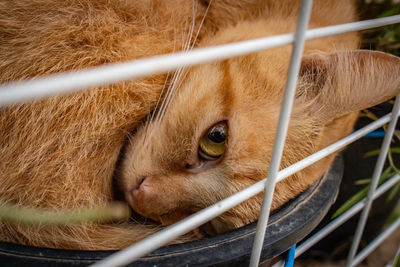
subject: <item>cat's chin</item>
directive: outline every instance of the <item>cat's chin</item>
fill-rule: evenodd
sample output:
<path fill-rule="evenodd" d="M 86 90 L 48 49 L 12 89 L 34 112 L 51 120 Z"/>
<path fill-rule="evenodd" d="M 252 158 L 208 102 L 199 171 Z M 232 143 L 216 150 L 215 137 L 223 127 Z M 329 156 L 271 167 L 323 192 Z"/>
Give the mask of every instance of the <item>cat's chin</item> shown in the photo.
<path fill-rule="evenodd" d="M 215 236 L 221 234 L 234 230 L 234 228 L 231 228 L 227 227 L 227 225 L 217 221 L 215 221 L 219 219 L 213 219 L 215 220 L 210 221 L 191 231 L 190 234 L 192 234 L 195 239 L 200 239 L 211 236 Z"/>
<path fill-rule="evenodd" d="M 206 236 L 213 236 L 231 231 L 235 229 L 235 227 L 229 227 L 229 225 L 228 224 L 223 222 L 218 218 L 216 218 L 204 224 L 198 228 L 200 232 L 201 233 L 202 233 Z"/>
<path fill-rule="evenodd" d="M 132 213 L 134 217 L 139 218 L 139 217 L 145 220 L 149 219 L 162 225 L 167 226 L 175 223 L 187 217 L 192 214 L 193 214 L 193 212 L 189 213 L 190 212 L 181 212 L 176 210 L 170 211 L 166 211 L 165 213 L 159 214 L 154 213 L 143 210 L 142 210 L 132 198 L 130 194 L 127 194 L 127 195 L 126 199 L 131 209 Z"/>
<path fill-rule="evenodd" d="M 155 215 L 145 216 L 160 223 L 165 226 L 171 225 L 191 215 L 193 213 L 174 211 L 172 211 L 167 213 L 159 215 Z"/>
<path fill-rule="evenodd" d="M 135 223 L 142 224 L 149 224 L 160 225 L 161 223 L 157 221 L 151 219 L 143 216 L 134 210 L 135 209 L 130 208 L 130 213 L 131 215 L 129 219 L 130 219 L 130 221 Z"/>
<path fill-rule="evenodd" d="M 173 224 L 187 217 L 192 214 L 173 212 L 169 213 L 160 215 L 146 216 L 138 212 L 131 208 L 132 220 L 136 222 L 148 222 L 156 224 L 159 224 L 163 226 L 168 226 Z M 222 222 L 218 217 L 208 222 L 193 230 L 193 232 L 197 238 L 201 238 L 207 236 L 213 236 L 234 230 L 236 227 L 230 227 L 228 223 Z"/>

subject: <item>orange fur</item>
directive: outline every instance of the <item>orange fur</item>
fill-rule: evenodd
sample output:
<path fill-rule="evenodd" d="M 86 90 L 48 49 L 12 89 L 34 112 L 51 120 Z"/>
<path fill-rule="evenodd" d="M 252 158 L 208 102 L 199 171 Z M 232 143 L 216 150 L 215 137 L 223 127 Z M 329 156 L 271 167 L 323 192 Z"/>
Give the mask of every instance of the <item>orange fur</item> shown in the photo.
<path fill-rule="evenodd" d="M 64 209 L 102 205 L 113 199 L 112 179 L 119 154 L 129 133 L 136 131 L 126 148 L 118 178 L 130 204 L 140 213 L 165 224 L 171 223 L 252 184 L 266 175 L 282 96 L 291 47 L 287 46 L 251 55 L 203 65 L 190 69 L 181 87 L 177 89 L 160 122 L 141 125 L 160 97 L 166 75 L 159 75 L 100 88 L 67 96 L 57 96 L 41 101 L 0 109 L 0 163 L 0 201 L 45 209 Z M 190 29 L 195 4 L 195 33 L 205 12 L 207 1 L 162 0 L 144 1 L 78 0 L 58 1 L 40 0 L 0 1 L 0 49 L 0 80 L 4 82 L 58 72 L 171 52 L 184 44 Z M 326 73 L 335 78 L 335 66 L 347 66 L 353 56 L 335 56 L 319 53 L 304 64 L 300 81 L 302 93 L 296 101 L 281 167 L 287 166 L 344 136 L 351 131 L 356 115 L 346 114 L 374 104 L 396 94 L 399 81 L 381 75 L 393 76 L 393 64 L 399 64 L 396 60 L 382 56 L 387 66 L 383 75 L 372 68 L 368 81 L 362 80 L 364 75 L 356 76 L 360 86 L 384 77 L 384 84 L 373 83 L 386 93 L 381 99 L 363 99 L 363 103 L 340 115 L 328 111 L 352 104 L 343 100 L 353 76 L 336 73 L 345 80 L 339 84 L 343 91 L 330 95 L 330 89 L 337 79 L 324 79 L 316 95 L 312 77 L 306 73 Z M 295 31 L 299 1 L 272 1 L 250 0 L 244 2 L 214 0 L 198 37 L 198 46 L 206 46 Z M 154 232 L 158 226 L 126 222 L 108 225 L 92 224 L 59 227 L 41 226 L 25 226 L 2 222 L 0 229 L 0 240 L 38 246 L 83 249 L 116 249 L 124 247 Z M 218 164 L 200 173 L 188 173 L 184 165 L 197 162 L 198 140 L 211 124 L 226 119 L 229 125 L 229 135 L 227 152 Z M 327 169 L 334 156 L 331 156 L 278 184 L 273 208 L 278 207 L 306 188 Z M 347 1 L 315 1 L 310 26 L 317 27 L 354 21 L 354 7 Z M 255 221 L 260 208 L 260 194 L 211 222 L 217 233 Z M 325 52 L 356 49 L 358 41 L 357 34 L 347 34 L 307 42 L 305 52 L 317 50 Z M 140 203 L 131 200 L 129 195 L 144 174 L 149 188 Z M 338 106 L 329 107 L 324 99 L 337 99 Z M 361 73 L 367 72 L 361 67 L 350 71 Z M 372 57 L 371 62 L 379 61 L 379 57 Z M 314 112 L 321 112 L 322 116 L 316 116 Z M 365 95 L 360 92 L 355 98 Z M 387 86 L 395 88 L 385 91 Z"/>
<path fill-rule="evenodd" d="M 165 74 L 87 91 L 64 97 L 53 97 L 43 101 L 0 109 L 1 140 L 0 157 L 1 183 L 0 200 L 44 209 L 66 209 L 102 205 L 112 199 L 112 177 L 119 152 L 127 135 L 154 107 L 164 83 Z M 1 1 L 0 6 L 0 48 L 0 80 L 4 82 L 68 70 L 172 52 L 175 46 L 180 47 L 186 37 L 192 18 L 192 3 L 178 0 L 174 2 L 156 1 L 143 1 L 139 2 L 98 0 L 94 1 L 37 1 Z M 124 247 L 153 231 L 147 226 L 128 224 L 112 226 L 90 225 L 63 227 L 22 227 L 3 222 L 0 231 L 1 240 L 41 246 L 86 249 L 112 249 Z M 205 8 L 197 4 L 196 28 Z M 175 6 L 181 6 L 178 14 Z"/>
<path fill-rule="evenodd" d="M 277 124 L 291 49 L 287 46 L 223 61 L 206 64 L 192 68 L 186 80 L 174 97 L 160 121 L 152 121 L 148 127 L 140 129 L 132 139 L 125 154 L 120 179 L 127 200 L 134 209 L 142 215 L 168 225 L 233 194 L 266 177 Z M 352 33 L 307 42 L 296 99 L 282 161 L 281 168 L 286 167 L 323 148 L 350 133 L 357 117 L 357 111 L 376 104 L 396 95 L 400 86 L 399 71 L 400 60 L 396 57 L 376 52 L 354 51 L 358 44 L 357 33 Z M 215 45 L 290 32 L 295 29 L 297 9 L 285 9 L 288 2 L 275 2 L 267 10 L 263 10 L 259 18 L 252 20 L 246 20 L 221 30 L 211 37 L 203 39 L 199 46 Z M 336 154 L 333 154 L 278 184 L 274 196 L 273 209 L 277 208 L 304 190 L 327 170 Z M 209 127 L 221 121 L 227 121 L 229 128 L 227 151 L 218 162 L 193 173 L 190 166 L 200 166 L 204 161 L 198 154 L 199 141 Z M 215 232 L 224 232 L 251 222 L 257 219 L 262 199 L 261 194 L 227 212 L 211 222 Z M 327 2 L 315 2 L 310 24 L 311 28 L 337 23 L 345 23 L 354 20 L 354 11 L 349 3 L 338 6 L 347 11 L 333 16 Z M 280 10 L 291 10 L 287 14 Z"/>

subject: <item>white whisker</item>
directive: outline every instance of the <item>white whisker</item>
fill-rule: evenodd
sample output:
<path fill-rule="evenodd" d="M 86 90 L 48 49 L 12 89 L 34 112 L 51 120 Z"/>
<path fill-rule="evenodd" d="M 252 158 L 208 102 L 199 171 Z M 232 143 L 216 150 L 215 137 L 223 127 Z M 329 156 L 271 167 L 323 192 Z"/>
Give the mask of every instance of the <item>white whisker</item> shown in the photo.
<path fill-rule="evenodd" d="M 170 76 L 170 72 L 168 72 L 166 77 L 165 80 L 163 87 L 160 93 L 160 95 L 155 106 L 154 111 L 151 116 L 149 122 L 150 123 L 152 122 L 157 109 L 159 105 L 163 94 L 165 89 Z"/>
<path fill-rule="evenodd" d="M 194 46 L 196 41 L 197 41 L 198 36 L 203 25 L 206 17 L 207 15 L 212 2 L 212 0 L 210 0 L 209 5 L 208 5 L 206 10 L 200 23 L 199 27 L 195 36 L 195 38 L 191 47 L 192 50 Z"/>
<path fill-rule="evenodd" d="M 177 86 L 175 87 L 180 88 L 181 85 L 185 79 L 188 73 L 188 70 L 185 68 L 183 69 L 184 73 L 183 77 L 179 80 Z"/>
<path fill-rule="evenodd" d="M 176 86 L 176 81 L 180 78 L 182 71 L 185 68 L 180 68 L 175 74 L 173 79 L 171 83 L 173 87 L 169 87 L 168 91 L 165 97 L 159 112 L 156 117 L 156 120 L 160 121 L 165 113 L 167 107 L 171 101 L 173 93 L 174 93 Z M 189 31 L 183 46 L 183 51 L 188 51 L 190 47 L 191 39 L 193 35 L 195 23 L 195 14 L 194 3 L 193 6 L 193 10 L 192 23 Z"/>
<path fill-rule="evenodd" d="M 167 92 L 155 117 L 155 121 L 160 122 L 165 114 L 167 108 L 172 100 L 175 90 L 180 87 L 183 81 L 186 77 L 188 73 L 185 68 L 179 68 L 174 74 L 171 82 Z M 187 36 L 183 44 L 182 49 L 187 52 L 193 49 L 205 20 L 212 2 L 211 0 L 203 16 L 198 29 L 197 30 L 193 42 L 192 40 L 195 27 L 196 15 L 196 7 L 194 1 L 192 7 L 192 23 Z"/>
<path fill-rule="evenodd" d="M 171 92 L 171 88 L 176 80 L 176 78 L 180 70 L 179 68 L 177 71 L 175 71 L 168 88 L 164 98 L 161 103 L 160 107 L 155 118 L 155 121 L 159 121 L 162 113 L 165 108 L 166 104 L 166 100 L 169 96 Z"/>
<path fill-rule="evenodd" d="M 155 119 L 158 119 L 160 122 L 164 115 L 169 104 L 172 98 L 173 92 L 175 91 L 176 85 L 177 80 L 180 78 L 183 68 L 180 68 L 176 73 L 172 82 L 171 81 L 172 87 L 169 88 L 167 96 L 164 99 L 162 109 L 160 109 L 159 116 Z"/>
<path fill-rule="evenodd" d="M 172 84 L 172 87 L 176 80 L 176 78 L 178 74 L 181 70 L 181 68 L 176 71 L 175 72 L 172 79 L 172 82 L 171 82 L 163 101 L 162 100 L 161 106 L 158 112 L 157 113 L 155 120 L 158 121 L 161 119 L 162 114 L 163 114 L 166 107 L 166 102 L 165 100 L 170 96 L 172 89 L 171 91 L 171 86 Z M 182 50 L 185 51 L 189 41 L 190 37 L 190 31 L 189 31 L 187 36 L 185 39 L 185 40 L 182 45 Z M 188 22 L 186 20 L 185 25 L 185 29 Z M 159 96 L 162 97 L 162 95 Z"/>
<path fill-rule="evenodd" d="M 153 120 L 156 113 L 158 114 L 158 111 L 157 111 L 164 93 L 166 87 L 170 76 L 171 74 L 172 73 L 168 72 L 162 89 L 160 93 L 160 95 L 157 101 L 156 105 L 154 109 L 154 111 L 151 116 L 150 120 L 147 121 L 146 129 L 146 133 L 147 131 L 149 126 Z M 176 35 L 176 31 L 174 28 L 174 43 L 173 52 L 177 51 L 176 50 L 176 42 L 177 40 Z M 175 73 L 174 74 L 175 76 Z"/>

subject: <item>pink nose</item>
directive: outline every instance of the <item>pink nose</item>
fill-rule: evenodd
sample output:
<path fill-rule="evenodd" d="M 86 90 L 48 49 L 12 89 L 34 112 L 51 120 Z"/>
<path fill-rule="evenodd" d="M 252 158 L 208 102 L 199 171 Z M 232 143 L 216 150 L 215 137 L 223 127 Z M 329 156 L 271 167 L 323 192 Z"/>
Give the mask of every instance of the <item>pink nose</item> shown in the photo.
<path fill-rule="evenodd" d="M 160 220 L 160 216 L 170 212 L 173 210 L 175 211 L 180 203 L 180 198 L 181 194 L 177 193 L 179 188 L 172 187 L 173 184 L 171 184 L 167 177 L 161 176 L 149 175 L 140 179 L 135 188 L 130 191 L 132 199 L 132 208 L 141 215 L 152 219 L 158 221 Z"/>
<path fill-rule="evenodd" d="M 135 190 L 134 188 L 131 192 L 132 195 L 134 200 L 137 202 L 140 194 L 140 191 L 137 187 Z"/>
<path fill-rule="evenodd" d="M 145 181 L 146 177 L 144 176 L 142 176 L 136 188 L 131 191 L 131 193 L 133 198 L 136 202 L 140 202 L 140 199 L 143 198 L 144 188 L 143 182 Z"/>

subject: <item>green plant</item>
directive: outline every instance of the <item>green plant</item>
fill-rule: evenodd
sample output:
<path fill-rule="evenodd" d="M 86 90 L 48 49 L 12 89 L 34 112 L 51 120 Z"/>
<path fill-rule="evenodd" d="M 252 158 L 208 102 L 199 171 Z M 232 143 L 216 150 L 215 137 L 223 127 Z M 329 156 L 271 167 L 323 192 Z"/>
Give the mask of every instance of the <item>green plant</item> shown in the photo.
<path fill-rule="evenodd" d="M 400 265 L 400 245 L 398 249 L 399 250 L 397 250 L 395 258 L 393 262 L 393 265 L 391 266 L 395 267 L 399 267 Z"/>
<path fill-rule="evenodd" d="M 362 32 L 362 38 L 361 47 L 365 49 L 370 49 L 379 50 L 399 56 L 400 56 L 400 24 L 395 24 L 393 25 L 366 30 Z M 365 19 L 385 17 L 400 14 L 400 3 L 395 4 L 390 0 L 380 1 L 380 3 L 375 3 L 363 0 L 359 2 L 359 8 L 362 12 L 361 17 Z M 364 185 L 366 186 L 353 195 L 336 210 L 332 217 L 335 218 L 342 214 L 367 196 L 371 179 L 362 179 L 355 182 L 356 185 Z M 395 165 L 393 159 L 393 154 L 400 154 L 400 147 L 391 147 L 388 153 L 388 159 L 390 166 L 385 169 L 380 177 L 378 186 L 380 185 L 397 173 L 400 173 L 400 168 Z M 393 200 L 396 195 L 400 192 L 400 183 L 397 183 L 390 191 L 386 201 L 388 202 Z M 378 118 L 374 113 L 368 110 L 361 112 L 361 116 L 366 117 L 372 120 L 377 120 Z M 369 157 L 378 155 L 380 151 L 379 149 L 368 152 L 363 156 Z M 389 216 L 389 220 L 394 220 L 400 215 L 396 211 Z M 398 130 L 394 132 L 398 140 L 400 140 L 400 131 Z M 393 104 L 393 100 L 388 102 Z"/>
<path fill-rule="evenodd" d="M 360 185 L 364 184 L 368 184 L 365 187 L 352 196 L 338 208 L 332 216 L 331 219 L 335 218 L 339 216 L 359 202 L 367 196 L 370 186 L 369 184 L 371 180 L 370 178 L 366 179 L 358 180 L 354 183 Z M 390 165 L 389 167 L 384 170 L 379 180 L 378 186 L 380 185 L 397 173 Z M 391 201 L 400 189 L 400 183 L 397 183 L 391 190 L 388 197 L 387 197 L 386 201 Z"/>
<path fill-rule="evenodd" d="M 362 36 L 363 34 L 361 45 L 363 48 L 384 51 L 395 55 L 400 56 L 400 24 L 394 24 L 389 26 L 376 28 L 363 31 Z M 400 3 L 395 4 L 394 1 L 388 0 L 384 1 L 379 1 L 382 3 L 367 3 L 367 1 L 361 1 L 359 4 L 361 12 L 361 16 L 366 19 L 373 18 L 378 18 L 390 16 L 400 14 Z"/>

